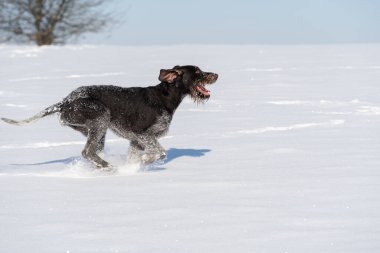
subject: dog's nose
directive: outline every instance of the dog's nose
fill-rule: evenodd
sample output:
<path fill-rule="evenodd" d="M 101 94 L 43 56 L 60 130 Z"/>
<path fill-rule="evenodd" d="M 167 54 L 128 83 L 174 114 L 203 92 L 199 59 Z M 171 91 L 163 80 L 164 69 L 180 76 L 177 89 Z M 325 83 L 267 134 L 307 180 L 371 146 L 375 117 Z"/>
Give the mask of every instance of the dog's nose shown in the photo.
<path fill-rule="evenodd" d="M 218 80 L 218 74 L 215 73 L 214 75 L 216 80 L 217 78 Z"/>

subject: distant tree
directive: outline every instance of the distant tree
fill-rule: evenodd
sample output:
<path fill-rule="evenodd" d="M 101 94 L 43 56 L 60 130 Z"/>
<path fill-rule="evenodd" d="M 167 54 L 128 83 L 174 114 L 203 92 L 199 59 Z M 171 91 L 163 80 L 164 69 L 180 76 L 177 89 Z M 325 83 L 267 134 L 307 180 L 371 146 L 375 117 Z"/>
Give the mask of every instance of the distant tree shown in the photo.
<path fill-rule="evenodd" d="M 105 11 L 104 4 L 108 1 L 104 0 L 0 0 L 0 40 L 4 42 L 6 41 L 21 42 L 34 42 L 38 45 L 64 44 L 70 39 L 77 38 L 86 33 L 98 32 L 108 27 L 115 21 L 110 11 Z"/>

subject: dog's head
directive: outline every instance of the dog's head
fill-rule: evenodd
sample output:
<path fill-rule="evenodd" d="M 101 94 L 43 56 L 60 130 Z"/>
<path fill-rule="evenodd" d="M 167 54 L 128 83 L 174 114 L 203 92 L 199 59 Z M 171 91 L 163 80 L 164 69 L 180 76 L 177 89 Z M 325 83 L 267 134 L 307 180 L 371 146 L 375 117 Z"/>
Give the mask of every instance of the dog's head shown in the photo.
<path fill-rule="evenodd" d="M 218 78 L 218 74 L 213 73 L 209 72 L 203 72 L 199 67 L 195 66 L 176 66 L 171 69 L 162 69 L 160 72 L 159 81 L 173 85 L 180 89 L 186 94 L 190 94 L 194 101 L 198 102 L 207 100 L 210 96 L 210 91 L 205 88 L 205 85 L 209 85 L 215 83 Z"/>

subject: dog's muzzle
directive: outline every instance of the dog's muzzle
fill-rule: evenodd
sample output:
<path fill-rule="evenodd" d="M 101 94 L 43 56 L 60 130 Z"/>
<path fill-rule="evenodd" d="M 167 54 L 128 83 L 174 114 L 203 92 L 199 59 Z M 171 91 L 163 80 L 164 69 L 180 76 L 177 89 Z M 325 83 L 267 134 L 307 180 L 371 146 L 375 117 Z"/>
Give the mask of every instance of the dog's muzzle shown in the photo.
<path fill-rule="evenodd" d="M 210 91 L 204 87 L 206 86 L 204 85 L 210 85 L 214 83 L 215 83 L 218 78 L 218 74 L 214 73 L 205 73 L 202 79 L 200 79 L 198 83 L 195 85 L 195 89 L 200 95 L 201 93 L 201 98 L 209 98 L 210 96 Z"/>

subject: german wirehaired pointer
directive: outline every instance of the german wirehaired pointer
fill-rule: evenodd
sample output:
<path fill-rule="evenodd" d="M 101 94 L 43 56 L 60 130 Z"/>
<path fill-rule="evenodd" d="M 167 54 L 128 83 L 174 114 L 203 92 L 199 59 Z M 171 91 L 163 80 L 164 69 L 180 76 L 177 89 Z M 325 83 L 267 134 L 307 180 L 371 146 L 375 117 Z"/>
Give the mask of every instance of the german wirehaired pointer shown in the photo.
<path fill-rule="evenodd" d="M 33 122 L 41 118 L 54 113 L 59 113 L 61 123 L 78 131 L 87 137 L 87 141 L 82 153 L 83 157 L 90 161 L 99 168 L 105 168 L 110 167 L 109 163 L 99 157 L 97 152 L 104 150 L 105 135 L 108 128 L 123 138 L 130 140 L 130 147 L 128 151 L 128 161 L 146 164 L 166 158 L 166 152 L 157 140 L 166 134 L 175 111 L 185 96 L 190 95 L 195 102 L 205 101 L 211 96 L 205 85 L 214 83 L 218 78 L 218 74 L 202 71 L 196 66 L 176 66 L 171 69 L 161 69 L 159 77 L 160 84 L 155 86 L 126 88 L 115 86 L 86 86 L 80 87 L 73 91 L 60 102 L 49 107 L 29 119 L 18 121 L 2 118 L 5 122 L 16 125 L 22 125 Z"/>

